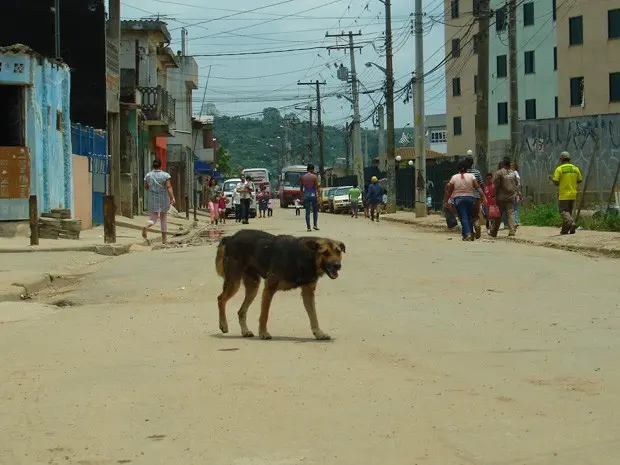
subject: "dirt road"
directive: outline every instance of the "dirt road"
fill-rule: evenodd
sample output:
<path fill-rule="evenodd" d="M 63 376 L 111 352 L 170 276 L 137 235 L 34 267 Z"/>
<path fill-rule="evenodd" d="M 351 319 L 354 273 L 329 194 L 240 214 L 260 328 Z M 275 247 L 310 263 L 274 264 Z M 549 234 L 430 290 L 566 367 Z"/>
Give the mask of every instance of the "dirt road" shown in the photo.
<path fill-rule="evenodd" d="M 620 368 L 618 262 L 505 242 L 464 243 L 446 236 L 386 223 L 375 224 L 342 216 L 321 215 L 322 234 L 343 240 L 348 246 L 339 280 L 321 280 L 317 294 L 320 326 L 334 338 L 331 342 L 314 341 L 298 292 L 276 294 L 270 320 L 271 341 L 240 338 L 235 314 L 242 299 L 241 291 L 229 305 L 230 335 L 219 335 L 215 298 L 222 283 L 213 270 L 214 246 L 132 253 L 108 261 L 61 298 L 75 306 L 45 307 L 34 302 L 0 305 L 0 428 L 0 465 L 60 464 L 103 465 L 113 464 L 278 465 L 308 464 L 405 465 L 612 465 L 620 458 Z M 274 219 L 255 220 L 251 227 L 264 226 L 268 231 L 304 234 L 302 220 L 291 211 L 276 210 Z M 248 313 L 252 329 L 257 327 L 258 305 L 256 301 Z"/>

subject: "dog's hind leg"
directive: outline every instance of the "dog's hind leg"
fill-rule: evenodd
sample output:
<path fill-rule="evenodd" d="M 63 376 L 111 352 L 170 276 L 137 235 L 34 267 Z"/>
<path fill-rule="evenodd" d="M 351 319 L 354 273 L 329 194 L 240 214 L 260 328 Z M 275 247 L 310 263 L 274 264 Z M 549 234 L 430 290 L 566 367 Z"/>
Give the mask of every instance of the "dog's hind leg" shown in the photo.
<path fill-rule="evenodd" d="M 235 276 L 234 277 L 230 275 L 225 276 L 222 293 L 218 296 L 219 322 L 219 327 L 222 333 L 229 333 L 226 314 L 226 303 L 238 292 L 241 282 L 239 278 Z"/>
<path fill-rule="evenodd" d="M 274 285 L 266 280 L 264 289 L 262 294 L 261 307 L 261 311 L 259 319 L 259 335 L 260 339 L 271 339 L 272 337 L 267 330 L 267 322 L 268 320 L 270 307 L 272 300 L 277 288 L 277 285 Z"/>
<path fill-rule="evenodd" d="M 317 316 L 315 304 L 315 296 L 316 282 L 302 287 L 301 292 L 303 302 L 309 318 L 312 332 L 317 340 L 329 340 L 332 338 L 326 333 L 325 333 L 320 329 Z"/>
<path fill-rule="evenodd" d="M 254 335 L 249 329 L 247 325 L 247 313 L 250 306 L 257 296 L 260 284 L 260 277 L 257 275 L 246 275 L 243 279 L 245 290 L 245 298 L 238 312 L 239 323 L 241 328 L 241 333 L 243 337 L 253 337 Z"/>

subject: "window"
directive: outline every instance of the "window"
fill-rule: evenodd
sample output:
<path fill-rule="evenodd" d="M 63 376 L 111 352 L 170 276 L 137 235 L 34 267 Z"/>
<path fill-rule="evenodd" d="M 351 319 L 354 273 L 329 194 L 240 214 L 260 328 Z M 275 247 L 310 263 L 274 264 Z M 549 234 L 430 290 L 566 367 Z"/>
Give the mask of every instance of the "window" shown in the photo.
<path fill-rule="evenodd" d="M 569 45 L 579 45 L 583 44 L 583 18 L 584 17 L 580 16 L 569 18 Z"/>
<path fill-rule="evenodd" d="M 583 102 L 584 88 L 584 77 L 576 77 L 570 79 L 570 106 L 581 106 Z"/>
<path fill-rule="evenodd" d="M 620 71 L 615 73 L 609 73 L 609 102 L 620 102 Z"/>
<path fill-rule="evenodd" d="M 526 74 L 534 74 L 535 72 L 535 51 L 526 51 L 524 54 L 525 69 L 524 72 Z"/>
<path fill-rule="evenodd" d="M 525 101 L 525 119 L 528 120 L 536 119 L 536 99 L 529 99 Z"/>
<path fill-rule="evenodd" d="M 608 39 L 616 39 L 620 38 L 620 9 L 614 9 L 608 11 Z"/>
<path fill-rule="evenodd" d="M 495 24 L 497 33 L 498 32 L 505 31 L 507 27 L 507 10 L 506 6 L 504 6 L 496 10 L 496 20 Z"/>
<path fill-rule="evenodd" d="M 496 59 L 496 68 L 497 66 L 496 73 L 496 77 L 499 78 L 503 78 L 507 77 L 507 56 L 505 55 L 498 55 Z"/>
<path fill-rule="evenodd" d="M 59 131 L 63 131 L 63 113 L 59 111 L 57 111 L 56 114 L 56 130 Z"/>
<path fill-rule="evenodd" d="M 454 117 L 453 120 L 453 133 L 455 136 L 460 135 L 462 134 L 462 130 L 461 117 Z"/>
<path fill-rule="evenodd" d="M 534 2 L 528 2 L 530 3 L 525 3 L 523 6 L 523 16 L 524 26 L 530 26 L 534 25 L 535 21 L 534 14 Z"/>
<path fill-rule="evenodd" d="M 459 57 L 460 55 L 460 39 L 452 39 L 452 57 L 455 58 Z"/>
<path fill-rule="evenodd" d="M 473 52 L 474 54 L 478 54 L 478 53 L 480 38 L 479 34 L 474 34 L 473 39 Z"/>
<path fill-rule="evenodd" d="M 452 92 L 454 97 L 456 97 L 461 95 L 461 90 L 460 79 L 461 78 L 457 77 L 452 79 Z"/>
<path fill-rule="evenodd" d="M 559 117 L 559 107 L 558 98 L 557 95 L 554 99 L 554 117 L 557 118 Z"/>
<path fill-rule="evenodd" d="M 497 124 L 500 125 L 504 125 L 508 124 L 508 103 L 506 102 L 499 102 L 497 105 L 498 116 L 497 117 Z"/>
<path fill-rule="evenodd" d="M 459 0 L 451 0 L 451 17 L 452 19 L 456 19 L 459 18 L 460 14 L 459 13 Z"/>
<path fill-rule="evenodd" d="M 476 75 L 474 75 L 474 85 L 473 83 L 474 90 L 474 94 L 477 94 L 478 92 L 478 76 Z"/>
<path fill-rule="evenodd" d="M 554 70 L 557 70 L 557 65 L 558 67 L 557 60 L 557 47 L 554 47 L 553 52 L 553 62 Z"/>
<path fill-rule="evenodd" d="M 430 142 L 433 143 L 446 143 L 447 141 L 447 131 L 445 130 L 432 130 L 430 134 Z"/>
<path fill-rule="evenodd" d="M 556 21 L 557 19 L 557 4 L 556 0 L 552 0 L 552 17 L 553 21 Z"/>

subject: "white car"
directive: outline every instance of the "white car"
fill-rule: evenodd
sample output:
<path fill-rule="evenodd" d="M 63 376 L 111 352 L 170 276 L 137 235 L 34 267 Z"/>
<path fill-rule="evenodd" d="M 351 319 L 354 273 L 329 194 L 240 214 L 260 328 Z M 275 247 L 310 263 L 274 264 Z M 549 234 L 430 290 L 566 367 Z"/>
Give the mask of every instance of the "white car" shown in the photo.
<path fill-rule="evenodd" d="M 241 178 L 231 178 L 225 180 L 223 184 L 222 189 L 225 195 L 226 199 L 226 215 L 228 216 L 234 214 L 234 210 L 233 195 L 234 191 L 238 186 L 241 182 Z M 257 212 L 256 207 L 257 204 L 256 199 L 256 192 L 254 192 L 250 201 L 250 215 L 253 219 L 255 217 Z"/>
<path fill-rule="evenodd" d="M 335 188 L 334 193 L 330 192 L 330 197 L 333 195 L 331 207 L 331 211 L 334 213 L 349 212 L 351 207 L 349 199 L 349 191 L 353 186 L 344 186 L 342 187 Z"/>

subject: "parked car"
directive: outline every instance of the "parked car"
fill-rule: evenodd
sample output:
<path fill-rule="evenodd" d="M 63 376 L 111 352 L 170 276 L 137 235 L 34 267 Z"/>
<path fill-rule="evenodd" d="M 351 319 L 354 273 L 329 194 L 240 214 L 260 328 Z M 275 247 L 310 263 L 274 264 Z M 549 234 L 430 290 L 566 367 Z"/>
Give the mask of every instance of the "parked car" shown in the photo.
<path fill-rule="evenodd" d="M 229 216 L 234 213 L 233 192 L 241 182 L 241 178 L 231 178 L 227 179 L 223 182 L 222 189 L 226 197 L 226 216 Z M 257 204 L 256 199 L 256 192 L 254 192 L 250 201 L 250 215 L 252 218 L 256 217 L 257 212 L 256 208 Z"/>
<path fill-rule="evenodd" d="M 322 189 L 321 188 L 321 193 L 319 209 L 322 212 L 327 212 L 329 209 L 329 193 L 335 188 L 327 187 Z"/>
<path fill-rule="evenodd" d="M 351 186 L 343 186 L 333 189 L 333 195 L 330 191 L 330 211 L 333 213 L 339 213 L 351 211 L 350 210 L 349 190 L 353 187 Z"/>

